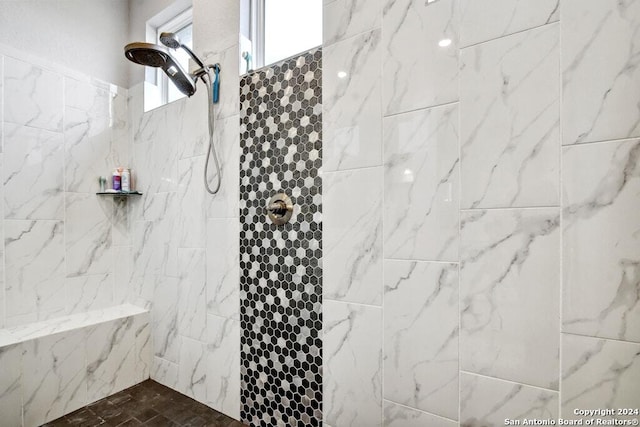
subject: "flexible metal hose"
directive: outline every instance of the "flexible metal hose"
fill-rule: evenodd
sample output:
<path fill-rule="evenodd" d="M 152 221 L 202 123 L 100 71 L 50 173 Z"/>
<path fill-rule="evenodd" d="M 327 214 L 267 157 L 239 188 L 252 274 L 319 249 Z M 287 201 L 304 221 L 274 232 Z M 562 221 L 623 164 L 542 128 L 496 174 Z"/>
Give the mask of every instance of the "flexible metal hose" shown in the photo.
<path fill-rule="evenodd" d="M 206 71 L 207 82 L 205 79 L 205 75 L 202 76 L 203 81 L 206 83 L 208 96 L 208 117 L 209 139 L 209 145 L 206 158 L 204 172 L 204 181 L 207 192 L 211 194 L 215 194 L 219 191 L 221 184 L 222 173 L 213 139 L 215 121 L 213 105 L 213 80 L 211 74 L 211 70 L 212 66 L 209 66 Z M 213 157 L 213 161 L 216 168 L 216 175 L 217 179 L 214 188 L 210 188 L 208 178 L 208 169 L 210 157 Z"/>

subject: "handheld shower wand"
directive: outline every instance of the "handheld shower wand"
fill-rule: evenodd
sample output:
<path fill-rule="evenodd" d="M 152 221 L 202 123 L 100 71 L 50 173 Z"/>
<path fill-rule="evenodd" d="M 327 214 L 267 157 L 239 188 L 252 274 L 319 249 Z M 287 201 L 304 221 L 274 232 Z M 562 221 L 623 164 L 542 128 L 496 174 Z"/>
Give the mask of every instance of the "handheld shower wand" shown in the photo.
<path fill-rule="evenodd" d="M 206 159 L 204 175 L 205 189 L 211 194 L 216 194 L 220 189 L 222 172 L 213 140 L 214 126 L 215 122 L 214 117 L 213 104 L 218 102 L 219 94 L 219 80 L 220 68 L 219 64 L 211 65 L 205 65 L 188 46 L 182 44 L 174 33 L 161 33 L 160 40 L 163 46 L 147 43 L 132 43 L 125 46 L 125 56 L 131 61 L 145 66 L 160 67 L 174 83 L 181 92 L 190 97 L 195 93 L 197 80 L 200 79 L 206 84 L 208 93 L 208 110 L 209 146 Z M 187 52 L 200 68 L 192 73 L 188 73 L 183 70 L 179 63 L 164 46 L 172 49 L 182 48 Z M 208 173 L 209 157 L 212 157 L 216 168 L 216 183 L 213 189 L 209 186 Z"/>
<path fill-rule="evenodd" d="M 178 37 L 175 33 L 167 32 L 162 32 L 160 35 L 160 41 L 163 45 L 172 49 L 176 49 L 181 48 L 185 50 L 201 69 L 205 70 L 205 65 L 195 54 L 189 47 L 181 43 Z"/>

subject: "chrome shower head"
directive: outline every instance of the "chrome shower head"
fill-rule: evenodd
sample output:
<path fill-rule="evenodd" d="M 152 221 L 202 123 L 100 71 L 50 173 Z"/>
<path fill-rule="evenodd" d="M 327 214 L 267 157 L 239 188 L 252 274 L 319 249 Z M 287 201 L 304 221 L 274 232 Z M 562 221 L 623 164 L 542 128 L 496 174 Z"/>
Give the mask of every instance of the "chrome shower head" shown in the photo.
<path fill-rule="evenodd" d="M 181 48 L 187 52 L 200 68 L 201 70 L 205 70 L 205 65 L 195 54 L 189 47 L 181 43 L 178 37 L 175 33 L 167 32 L 162 32 L 160 35 L 160 42 L 164 45 L 172 49 L 176 49 Z"/>
<path fill-rule="evenodd" d="M 183 45 L 182 44 L 179 39 L 175 33 L 167 32 L 162 32 L 160 35 L 160 42 L 164 45 L 168 47 L 173 49 L 177 49 L 181 47 Z"/>
<path fill-rule="evenodd" d="M 196 90 L 196 83 L 193 77 L 189 73 L 185 72 L 179 63 L 170 53 L 165 47 L 154 44 L 137 42 L 128 44 L 124 49 L 126 58 L 133 62 L 141 65 L 162 68 L 163 70 L 181 92 L 188 96 L 192 96 Z"/>
<path fill-rule="evenodd" d="M 132 43 L 125 46 L 125 57 L 131 61 L 141 65 L 155 67 L 161 67 L 166 64 L 170 56 L 169 51 L 163 47 L 158 45 L 147 43 Z"/>

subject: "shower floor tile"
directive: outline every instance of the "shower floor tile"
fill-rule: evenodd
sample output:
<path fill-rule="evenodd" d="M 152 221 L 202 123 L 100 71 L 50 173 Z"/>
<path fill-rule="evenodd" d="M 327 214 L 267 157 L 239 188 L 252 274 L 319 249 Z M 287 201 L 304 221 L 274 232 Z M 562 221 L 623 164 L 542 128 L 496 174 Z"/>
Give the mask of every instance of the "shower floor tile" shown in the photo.
<path fill-rule="evenodd" d="M 156 382 L 149 380 L 94 403 L 44 425 L 47 427 L 77 426 L 88 427 L 98 426 L 109 427 L 149 426 L 166 427 L 245 427 L 243 424 L 194 400 Z"/>

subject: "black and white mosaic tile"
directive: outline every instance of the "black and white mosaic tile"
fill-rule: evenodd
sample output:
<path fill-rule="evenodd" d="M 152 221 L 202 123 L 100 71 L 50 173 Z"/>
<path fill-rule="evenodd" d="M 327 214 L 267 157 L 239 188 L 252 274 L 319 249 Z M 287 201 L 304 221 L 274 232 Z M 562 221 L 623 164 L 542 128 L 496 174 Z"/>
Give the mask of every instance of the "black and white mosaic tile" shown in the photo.
<path fill-rule="evenodd" d="M 321 426 L 322 420 L 322 266 L 321 179 L 319 175 L 322 159 L 321 106 L 321 49 L 314 50 L 243 77 L 240 86 L 241 108 L 240 206 L 241 330 L 241 420 L 252 426 Z M 286 225 L 276 226 L 267 217 L 266 206 L 269 199 L 278 192 L 284 192 L 293 200 L 294 216 Z"/>

